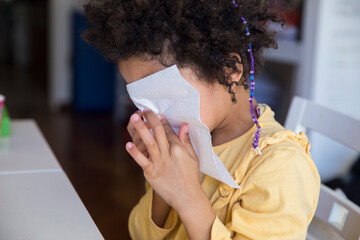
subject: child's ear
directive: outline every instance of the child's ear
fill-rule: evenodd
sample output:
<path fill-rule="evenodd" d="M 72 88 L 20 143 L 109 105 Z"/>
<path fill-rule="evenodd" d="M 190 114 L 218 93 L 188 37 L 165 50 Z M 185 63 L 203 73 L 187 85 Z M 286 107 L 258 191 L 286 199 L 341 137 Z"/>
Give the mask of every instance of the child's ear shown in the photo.
<path fill-rule="evenodd" d="M 243 75 L 243 66 L 242 61 L 239 55 L 240 54 L 235 53 L 231 53 L 230 56 L 232 58 L 236 61 L 236 66 L 239 71 L 237 71 L 231 68 L 225 67 L 225 73 L 231 83 L 236 82 L 240 82 L 241 79 Z M 232 89 L 233 89 L 235 85 L 236 84 L 232 85 Z"/>

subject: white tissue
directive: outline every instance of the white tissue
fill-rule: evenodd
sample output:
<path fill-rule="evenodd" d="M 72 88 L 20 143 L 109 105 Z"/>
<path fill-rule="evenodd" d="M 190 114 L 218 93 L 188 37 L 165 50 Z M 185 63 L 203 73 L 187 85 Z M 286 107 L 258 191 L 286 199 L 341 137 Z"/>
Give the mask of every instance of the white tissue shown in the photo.
<path fill-rule="evenodd" d="M 207 126 L 201 122 L 200 115 L 200 95 L 194 87 L 182 77 L 176 65 L 174 65 L 165 69 L 126 85 L 130 97 L 136 106 L 141 110 L 147 108 L 151 109 L 154 113 L 159 113 L 163 114 L 177 134 L 182 124 L 189 123 L 189 133 L 192 144 L 199 159 L 200 167 L 200 171 L 234 188 L 240 188 L 213 150 L 212 147 L 211 135 Z"/>

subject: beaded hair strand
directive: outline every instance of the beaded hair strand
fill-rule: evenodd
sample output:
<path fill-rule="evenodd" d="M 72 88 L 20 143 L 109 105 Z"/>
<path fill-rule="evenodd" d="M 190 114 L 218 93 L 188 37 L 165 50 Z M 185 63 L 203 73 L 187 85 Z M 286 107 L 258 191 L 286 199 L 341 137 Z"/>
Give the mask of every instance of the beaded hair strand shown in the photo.
<path fill-rule="evenodd" d="M 256 117 L 253 103 L 254 99 L 255 81 L 254 77 L 255 73 L 254 60 L 251 43 L 248 43 L 247 46 L 251 61 L 250 80 L 251 84 L 250 89 L 250 96 L 249 100 L 250 106 L 250 110 L 253 122 L 254 122 L 257 128 L 257 130 L 253 139 L 253 148 L 251 148 L 255 153 L 257 155 L 262 155 L 261 151 L 259 147 L 259 142 L 261 127 Z M 246 30 L 246 35 L 250 37 L 250 33 L 249 26 L 247 26 L 247 22 L 245 18 L 242 15 L 243 24 L 246 26 Z M 233 5 L 234 5 L 237 9 L 238 5 L 235 1 L 236 0 L 232 0 Z"/>

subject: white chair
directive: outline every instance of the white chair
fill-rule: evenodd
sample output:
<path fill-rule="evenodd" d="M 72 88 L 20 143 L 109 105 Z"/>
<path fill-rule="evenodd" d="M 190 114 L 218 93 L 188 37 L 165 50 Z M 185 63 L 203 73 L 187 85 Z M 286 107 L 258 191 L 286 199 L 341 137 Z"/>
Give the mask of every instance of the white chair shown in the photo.
<path fill-rule="evenodd" d="M 294 97 L 289 110 L 285 124 L 285 128 L 289 129 L 295 132 L 305 131 L 310 128 L 313 131 L 318 132 L 343 144 L 359 152 L 360 152 L 360 120 L 325 107 L 308 100 L 298 97 Z M 319 201 L 315 215 L 308 229 L 307 240 L 330 240 L 335 239 L 356 240 L 360 240 L 360 207 L 355 204 L 340 194 L 322 184 L 321 187 Z"/>

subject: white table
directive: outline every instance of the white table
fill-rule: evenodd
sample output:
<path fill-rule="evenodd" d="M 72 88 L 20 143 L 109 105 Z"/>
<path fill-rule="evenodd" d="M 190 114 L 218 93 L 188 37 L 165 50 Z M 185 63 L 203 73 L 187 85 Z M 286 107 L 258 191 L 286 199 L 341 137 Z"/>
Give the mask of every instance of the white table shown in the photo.
<path fill-rule="evenodd" d="M 11 123 L 11 136 L 8 138 L 0 138 L 0 240 L 11 240 L 83 240 L 104 239 L 92 219 L 55 157 L 45 140 L 35 122 L 31 120 L 13 120 Z"/>

